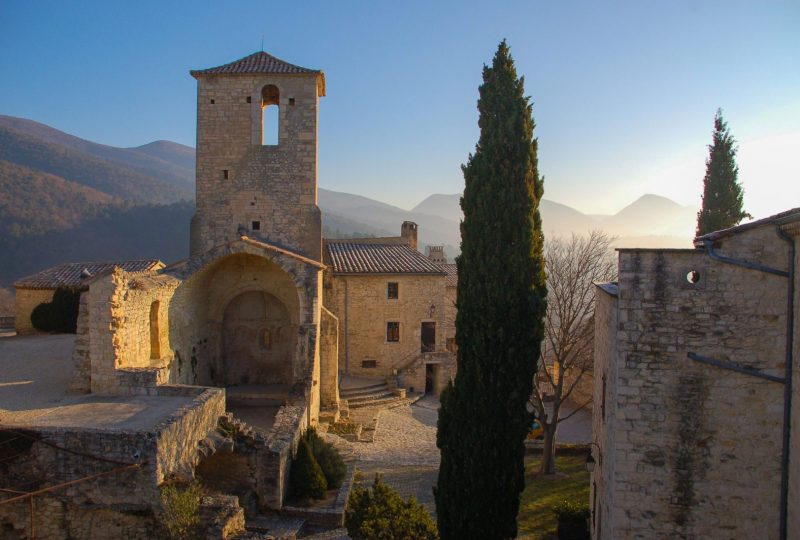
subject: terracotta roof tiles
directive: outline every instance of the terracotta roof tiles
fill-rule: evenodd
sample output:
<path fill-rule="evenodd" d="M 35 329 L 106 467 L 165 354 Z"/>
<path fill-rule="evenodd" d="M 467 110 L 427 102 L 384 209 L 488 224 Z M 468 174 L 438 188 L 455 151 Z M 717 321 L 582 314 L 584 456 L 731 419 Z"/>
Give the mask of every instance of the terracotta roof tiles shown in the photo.
<path fill-rule="evenodd" d="M 422 254 L 406 245 L 372 244 L 342 241 L 326 241 L 326 254 L 333 272 L 341 274 L 433 274 L 444 275 L 445 271 Z"/>
<path fill-rule="evenodd" d="M 291 64 L 275 57 L 265 52 L 260 51 L 230 63 L 215 67 L 205 69 L 189 71 L 193 77 L 200 75 L 229 74 L 248 74 L 261 73 L 294 74 L 321 74 L 322 72 L 318 70 L 314 70 Z"/>
<path fill-rule="evenodd" d="M 141 273 L 159 269 L 165 265 L 157 259 L 146 259 L 144 260 L 97 262 L 67 263 L 44 270 L 36 274 L 21 278 L 14 283 L 14 287 L 25 289 L 54 289 L 60 287 L 79 287 L 87 280 L 110 272 L 117 266 L 130 273 Z M 85 275 L 84 271 L 87 271 L 89 275 Z"/>
<path fill-rule="evenodd" d="M 442 264 L 441 267 L 447 272 L 446 283 L 446 287 L 457 287 L 458 279 L 457 268 L 457 264 Z"/>

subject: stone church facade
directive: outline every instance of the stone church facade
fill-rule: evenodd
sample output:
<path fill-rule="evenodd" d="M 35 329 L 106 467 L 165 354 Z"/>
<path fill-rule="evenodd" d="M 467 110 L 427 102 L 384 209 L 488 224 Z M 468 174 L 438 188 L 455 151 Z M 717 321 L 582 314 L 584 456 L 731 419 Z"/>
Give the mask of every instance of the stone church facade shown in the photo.
<path fill-rule="evenodd" d="M 265 53 L 257 53 L 227 65 L 190 72 L 197 80 L 197 212 L 191 223 L 190 258 L 150 274 L 133 276 L 120 269 L 92 283 L 82 298 L 79 319 L 79 338 L 74 355 L 76 368 L 75 388 L 95 393 L 118 394 L 139 393 L 163 383 L 224 387 L 268 386 L 306 407 L 304 424 L 316 423 L 321 405 L 335 409 L 338 403 L 336 383 L 338 366 L 322 364 L 336 355 L 325 350 L 320 336 L 329 324 L 336 328 L 336 318 L 322 308 L 322 246 L 320 213 L 317 203 L 317 107 L 325 91 L 324 73 L 288 64 Z M 272 106 L 279 110 L 277 145 L 262 145 L 264 110 Z"/>

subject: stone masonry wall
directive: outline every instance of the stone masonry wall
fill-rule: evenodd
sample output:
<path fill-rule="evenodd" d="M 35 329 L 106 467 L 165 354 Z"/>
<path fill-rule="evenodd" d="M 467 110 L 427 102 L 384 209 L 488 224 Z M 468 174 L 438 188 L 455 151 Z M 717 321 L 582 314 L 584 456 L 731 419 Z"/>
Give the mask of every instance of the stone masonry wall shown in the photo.
<path fill-rule="evenodd" d="M 292 328 L 290 329 L 295 341 L 293 352 L 285 361 L 291 382 L 297 382 L 311 376 L 319 354 L 318 336 L 320 303 L 318 299 L 321 273 L 317 267 L 283 256 L 275 256 L 244 241 L 239 241 L 210 252 L 207 256 L 190 261 L 187 267 L 175 271 L 175 276 L 183 280 L 171 301 L 170 330 L 171 347 L 175 352 L 175 359 L 170 368 L 170 382 L 209 385 L 218 385 L 225 368 L 223 335 L 225 310 L 238 295 L 252 291 L 262 291 L 275 297 L 286 308 Z"/>
<path fill-rule="evenodd" d="M 37 440 L 20 439 L 13 433 L 0 433 L 4 448 L 3 461 L 0 465 L 0 485 L 28 486 L 28 490 L 47 487 L 111 471 L 127 464 L 140 464 L 139 468 L 121 471 L 78 483 L 34 498 L 36 538 L 59 539 L 128 538 L 147 539 L 155 537 L 155 516 L 160 503 L 158 486 L 166 479 L 175 476 L 191 478 L 197 459 L 197 444 L 216 428 L 219 417 L 224 413 L 224 390 L 187 387 L 163 387 L 158 390 L 165 395 L 194 397 L 188 404 L 148 432 L 107 431 L 99 429 L 48 428 L 24 432 Z M 0 535 L 4 538 L 30 538 L 27 500 L 0 506 Z M 54 445 L 68 450 L 58 450 Z"/>
<path fill-rule="evenodd" d="M 192 254 L 196 255 L 238 238 L 240 227 L 245 229 L 250 237 L 264 240 L 299 253 L 317 261 L 321 260 L 321 217 L 317 204 L 317 132 L 318 74 L 293 75 L 279 74 L 248 75 L 200 76 L 198 82 L 197 179 L 197 212 L 192 224 Z M 279 144 L 275 146 L 261 146 L 261 91 L 265 85 L 275 85 L 279 90 Z M 258 231 L 253 226 L 254 220 L 260 222 Z"/>
<path fill-rule="evenodd" d="M 15 327 L 18 334 L 22 335 L 36 333 L 37 331 L 32 325 L 30 317 L 32 312 L 35 307 L 44 302 L 51 302 L 55 291 L 46 289 L 42 290 L 36 289 L 27 289 L 15 288 Z"/>
<path fill-rule="evenodd" d="M 93 392 L 103 394 L 129 394 L 137 391 L 132 385 L 131 376 L 138 372 L 138 379 L 143 381 L 150 377 L 150 386 L 166 381 L 166 371 L 160 374 L 172 360 L 169 331 L 170 301 L 179 282 L 173 278 L 163 275 L 132 275 L 117 268 L 114 272 L 95 281 L 82 297 L 78 331 L 79 339 L 73 358 L 79 368 L 78 379 L 73 381 L 73 387 L 85 386 L 85 363 L 88 355 L 90 365 L 90 387 Z M 85 347 L 88 340 L 88 354 Z"/>
<path fill-rule="evenodd" d="M 338 388 L 339 376 L 338 372 L 339 336 L 339 321 L 330 311 L 323 306 L 321 311 L 320 340 L 320 405 L 323 410 L 338 410 L 339 397 Z"/>
<path fill-rule="evenodd" d="M 712 260 L 700 250 L 620 250 L 617 373 L 607 384 L 616 395 L 614 432 L 604 455 L 614 460 L 613 493 L 609 524 L 603 524 L 602 538 L 777 538 L 779 522 L 780 468 L 783 398 L 782 385 L 732 371 L 698 363 L 686 358 L 689 351 L 725 362 L 735 362 L 779 377 L 784 373 L 787 279 Z M 718 251 L 724 255 L 747 259 L 781 269 L 788 268 L 786 244 L 777 238 L 773 225 L 742 232 L 719 241 Z M 685 278 L 690 271 L 697 271 L 700 279 L 694 284 Z"/>
<path fill-rule="evenodd" d="M 139 434 L 114 433 L 92 430 L 46 429 L 35 432 L 26 432 L 44 442 L 33 442 L 27 449 L 20 445 L 17 457 L 4 463 L 0 475 L 5 478 L 4 485 L 26 485 L 43 488 L 113 470 L 121 465 L 87 458 L 86 454 L 126 463 L 142 462 L 142 468 L 118 472 L 35 497 L 35 537 L 59 540 L 123 537 L 142 540 L 153 537 L 155 503 L 158 499 L 157 485 L 152 481 L 155 468 L 156 440 Z M 0 526 L 6 538 L 31 538 L 27 500 L 0 506 Z M 74 453 L 57 450 L 45 442 L 69 449 Z M 30 442 L 17 440 L 12 445 Z"/>
<path fill-rule="evenodd" d="M 335 275 L 328 279 L 329 287 L 326 291 L 326 306 L 339 320 L 340 337 L 339 346 L 340 370 L 356 376 L 385 378 L 393 374 L 393 370 L 402 366 L 421 354 L 421 325 L 423 321 L 436 322 L 435 351 L 443 351 L 445 347 L 445 296 L 444 275 L 396 275 Z M 396 342 L 387 342 L 387 322 L 400 322 L 400 339 Z M 387 286 L 388 282 L 398 282 L 400 296 L 396 299 L 387 299 Z M 362 367 L 364 360 L 376 362 L 376 368 Z M 434 308 L 433 317 L 430 310 L 433 304 Z"/>
<path fill-rule="evenodd" d="M 593 441 L 599 446 L 590 448 L 596 464 L 591 477 L 590 492 L 591 524 L 592 538 L 598 539 L 609 537 L 603 534 L 605 529 L 613 529 L 609 518 L 610 510 L 614 505 L 614 494 L 613 485 L 615 460 L 610 452 L 629 450 L 631 446 L 616 447 L 614 436 L 616 389 L 615 383 L 617 362 L 616 343 L 618 304 L 615 284 L 606 284 L 596 289 L 595 304 L 594 376 L 593 397 L 592 432 Z"/>

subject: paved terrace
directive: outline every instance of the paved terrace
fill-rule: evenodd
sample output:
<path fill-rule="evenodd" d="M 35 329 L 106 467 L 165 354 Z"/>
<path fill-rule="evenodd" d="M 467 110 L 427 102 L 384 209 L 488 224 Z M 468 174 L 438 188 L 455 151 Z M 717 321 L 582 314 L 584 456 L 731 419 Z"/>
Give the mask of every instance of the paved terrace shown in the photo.
<path fill-rule="evenodd" d="M 71 356 L 75 335 L 41 335 L 28 336 L 0 337 L 0 427 L 27 427 L 40 428 L 47 427 L 100 429 L 104 431 L 145 431 L 164 421 L 177 410 L 192 403 L 192 397 L 134 396 L 128 397 L 110 397 L 68 394 L 68 387 L 72 369 Z"/>

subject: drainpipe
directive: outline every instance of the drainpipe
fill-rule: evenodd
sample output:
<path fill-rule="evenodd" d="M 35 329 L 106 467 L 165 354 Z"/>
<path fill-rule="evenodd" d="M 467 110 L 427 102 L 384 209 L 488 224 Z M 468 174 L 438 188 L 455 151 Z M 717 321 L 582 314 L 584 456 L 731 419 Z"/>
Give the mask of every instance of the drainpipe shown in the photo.
<path fill-rule="evenodd" d="M 704 240 L 706 251 L 710 258 L 721 262 L 788 278 L 787 318 L 784 387 L 784 401 L 781 470 L 780 519 L 779 536 L 780 540 L 786 540 L 788 531 L 788 505 L 791 409 L 793 346 L 794 316 L 794 285 L 796 246 L 792 238 L 784 232 L 777 226 L 776 231 L 778 236 L 789 244 L 789 271 L 784 271 L 760 264 L 728 257 L 714 252 L 712 240 Z"/>
<path fill-rule="evenodd" d="M 794 284 L 795 268 L 796 246 L 793 239 L 778 227 L 777 232 L 778 236 L 789 244 L 789 276 L 787 310 L 786 350 L 784 396 L 783 447 L 781 465 L 781 490 L 780 513 L 780 540 L 786 540 L 788 532 L 788 505 L 790 444 L 791 412 L 793 356 L 794 306 Z"/>

